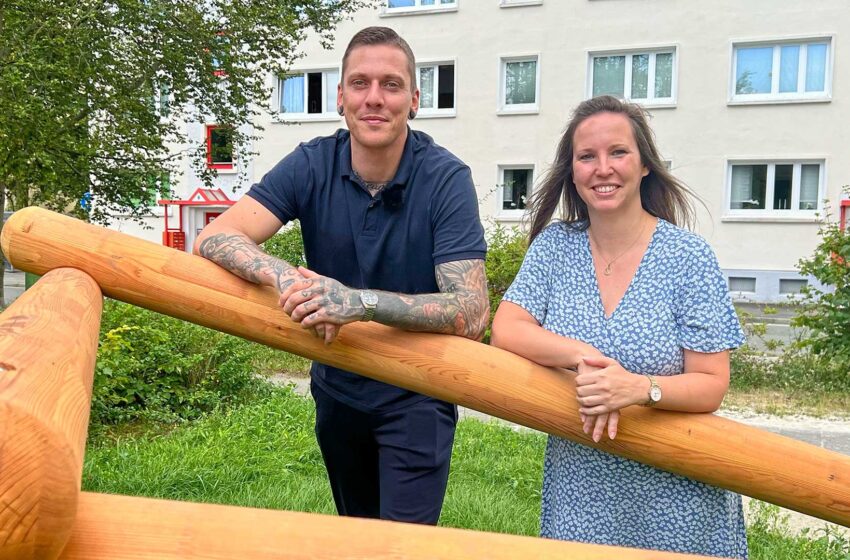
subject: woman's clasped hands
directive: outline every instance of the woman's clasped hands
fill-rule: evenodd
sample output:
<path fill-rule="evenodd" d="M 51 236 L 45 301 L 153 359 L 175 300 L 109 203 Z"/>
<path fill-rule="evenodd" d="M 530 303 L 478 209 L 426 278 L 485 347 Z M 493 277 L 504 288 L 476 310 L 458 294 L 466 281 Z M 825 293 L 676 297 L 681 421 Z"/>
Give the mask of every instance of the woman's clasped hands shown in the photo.
<path fill-rule="evenodd" d="M 645 376 L 632 373 L 623 368 L 616 360 L 603 356 L 585 356 L 579 361 L 575 380 L 579 412 L 585 434 L 591 435 L 594 442 L 599 442 L 606 431 L 610 439 L 615 439 L 620 415 L 619 410 L 628 406 L 645 402 L 649 384 Z"/>

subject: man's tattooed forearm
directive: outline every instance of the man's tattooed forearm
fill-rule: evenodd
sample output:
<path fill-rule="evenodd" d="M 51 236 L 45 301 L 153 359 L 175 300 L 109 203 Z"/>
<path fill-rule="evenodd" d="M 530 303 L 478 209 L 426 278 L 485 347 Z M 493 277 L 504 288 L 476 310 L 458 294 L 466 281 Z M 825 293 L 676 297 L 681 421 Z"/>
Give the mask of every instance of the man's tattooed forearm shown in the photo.
<path fill-rule="evenodd" d="M 377 316 L 382 323 L 389 324 L 410 330 L 436 332 L 454 334 L 477 340 L 483 336 L 489 317 L 489 303 L 487 295 L 486 277 L 483 260 L 465 260 L 441 264 L 436 267 L 435 272 L 438 285 L 442 293 L 438 294 L 410 295 L 387 294 L 379 301 Z"/>
<path fill-rule="evenodd" d="M 296 268 L 281 260 L 264 253 L 255 243 L 243 235 L 219 233 L 206 238 L 199 246 L 199 254 L 233 273 L 249 281 L 260 284 L 268 284 L 271 280 L 277 288 L 282 291 L 300 277 Z"/>

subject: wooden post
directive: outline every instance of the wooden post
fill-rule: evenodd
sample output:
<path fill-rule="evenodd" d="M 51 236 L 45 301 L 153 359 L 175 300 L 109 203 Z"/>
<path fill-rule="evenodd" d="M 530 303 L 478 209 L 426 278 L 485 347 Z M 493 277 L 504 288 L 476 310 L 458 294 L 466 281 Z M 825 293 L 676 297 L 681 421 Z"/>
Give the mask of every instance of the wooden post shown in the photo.
<path fill-rule="evenodd" d="M 295 559 L 312 560 L 348 559 L 361 560 L 561 560 L 565 559 L 580 560 L 694 560 L 708 557 L 596 545 L 376 520 L 204 504 L 82 493 L 77 523 L 70 541 L 61 556 L 61 560 L 271 560 Z"/>
<path fill-rule="evenodd" d="M 617 439 L 594 444 L 581 430 L 572 378 L 563 371 L 542 367 L 508 352 L 453 336 L 404 332 L 373 323 L 345 325 L 337 341 L 327 347 L 277 309 L 275 290 L 247 283 L 204 259 L 40 209 L 30 208 L 15 213 L 1 233 L 2 250 L 17 268 L 41 274 L 56 267 L 71 266 L 87 271 L 111 297 L 305 356 L 373 378 L 453 402 L 650 465 L 850 527 L 850 457 L 707 414 L 698 415 L 632 407 L 623 410 Z"/>
<path fill-rule="evenodd" d="M 52 559 L 57 557 L 70 536 L 78 501 L 84 450 L 88 425 L 94 367 L 102 306 L 101 290 L 91 278 L 79 270 L 60 269 L 50 272 L 15 301 L 0 317 L 0 560 Z"/>

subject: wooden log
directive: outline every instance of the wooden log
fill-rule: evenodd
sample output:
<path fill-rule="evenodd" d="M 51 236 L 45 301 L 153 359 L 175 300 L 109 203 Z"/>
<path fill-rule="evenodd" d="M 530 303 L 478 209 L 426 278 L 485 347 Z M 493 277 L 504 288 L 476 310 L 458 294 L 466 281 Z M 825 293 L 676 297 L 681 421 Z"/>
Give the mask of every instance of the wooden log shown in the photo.
<path fill-rule="evenodd" d="M 378 560 L 515 560 L 519 559 L 630 560 L 682 560 L 708 557 L 586 544 L 376 520 L 170 501 L 99 494 L 82 493 L 77 521 L 70 541 L 60 558 L 64 560 L 267 560 L 290 559 L 316 560 L 343 559 Z"/>
<path fill-rule="evenodd" d="M 65 268 L 50 272 L 16 300 L 0 317 L 0 467 L 0 559 L 55 559 L 70 536 L 77 505 L 89 415 L 93 377 L 103 297 L 97 284 L 82 271 Z"/>
<path fill-rule="evenodd" d="M 328 347 L 289 319 L 276 306 L 276 292 L 239 279 L 207 260 L 34 207 L 16 212 L 3 229 L 0 239 L 4 253 L 17 268 L 41 274 L 56 267 L 71 266 L 87 271 L 111 297 L 220 330 L 458 404 L 673 472 L 850 527 L 850 457 L 707 414 L 689 414 L 635 407 L 623 409 L 617 440 L 594 443 L 581 431 L 572 379 L 562 371 L 543 367 L 508 352 L 454 336 L 404 332 L 373 323 L 345 325 L 337 341 Z"/>

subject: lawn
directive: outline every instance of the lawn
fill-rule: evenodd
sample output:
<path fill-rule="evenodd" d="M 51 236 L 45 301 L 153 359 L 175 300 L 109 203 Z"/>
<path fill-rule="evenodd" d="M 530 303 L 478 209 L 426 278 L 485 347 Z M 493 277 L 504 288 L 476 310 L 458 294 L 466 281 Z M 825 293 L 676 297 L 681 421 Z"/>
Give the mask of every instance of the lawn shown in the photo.
<path fill-rule="evenodd" d="M 92 491 L 267 508 L 328 513 L 335 511 L 313 434 L 313 402 L 286 389 L 274 389 L 267 398 L 169 430 L 149 429 L 130 435 L 102 435 L 88 446 L 84 468 L 83 489 Z M 541 469 L 545 437 L 537 433 L 514 430 L 503 425 L 467 419 L 459 423 L 447 496 L 440 525 L 514 534 L 536 535 L 539 525 Z M 847 536 L 818 534 L 791 537 L 777 510 L 759 505 L 750 525 L 751 558 L 759 560 L 849 560 Z"/>

